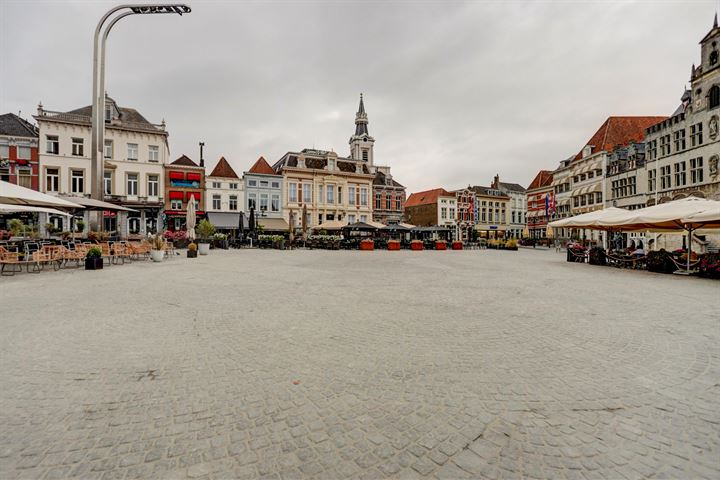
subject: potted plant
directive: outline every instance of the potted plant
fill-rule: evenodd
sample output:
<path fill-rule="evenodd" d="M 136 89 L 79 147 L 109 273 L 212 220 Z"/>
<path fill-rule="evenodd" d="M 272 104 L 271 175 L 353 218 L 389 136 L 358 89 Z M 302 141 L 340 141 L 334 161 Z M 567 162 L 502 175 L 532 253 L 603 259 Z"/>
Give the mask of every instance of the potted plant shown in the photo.
<path fill-rule="evenodd" d="M 360 243 L 360 250 L 366 251 L 370 251 L 374 250 L 374 241 L 371 239 L 363 239 Z"/>
<path fill-rule="evenodd" d="M 395 251 L 400 250 L 401 246 L 401 244 L 400 240 L 388 240 L 387 245 L 387 250 L 391 251 Z"/>
<path fill-rule="evenodd" d="M 207 219 L 203 219 L 197 226 L 197 232 L 200 238 L 198 242 L 199 248 L 198 250 L 200 255 L 208 255 L 210 248 L 210 239 L 215 232 L 215 228 Z"/>
<path fill-rule="evenodd" d="M 94 270 L 103 269 L 102 250 L 98 247 L 93 247 L 88 250 L 86 255 L 85 262 L 85 270 Z"/>
<path fill-rule="evenodd" d="M 699 275 L 702 277 L 716 279 L 720 279 L 720 253 L 707 253 L 702 256 L 699 265 Z"/>
<path fill-rule="evenodd" d="M 162 262 L 165 254 L 164 249 L 165 241 L 162 234 L 157 234 L 150 236 L 151 252 L 150 250 L 151 257 L 154 262 Z"/>
<path fill-rule="evenodd" d="M 218 248 L 227 250 L 229 247 L 228 242 L 227 235 L 222 233 L 215 233 L 213 236 L 213 241 L 215 248 Z"/>
<path fill-rule="evenodd" d="M 83 233 L 84 231 L 85 226 L 85 222 L 84 220 L 78 219 L 75 223 L 77 232 L 79 233 Z"/>
<path fill-rule="evenodd" d="M 25 224 L 19 219 L 11 219 L 9 222 L 9 228 L 11 232 L 13 237 L 21 236 L 25 230 Z"/>
<path fill-rule="evenodd" d="M 48 237 L 52 236 L 57 230 L 54 224 L 52 223 L 46 223 L 44 226 L 48 235 Z"/>
<path fill-rule="evenodd" d="M 505 245 L 505 249 L 508 250 L 512 250 L 517 251 L 518 249 L 518 244 L 516 239 L 510 239 L 506 241 Z"/>
<path fill-rule="evenodd" d="M 452 250 L 461 250 L 463 249 L 463 245 L 462 241 L 453 241 L 451 246 Z"/>
<path fill-rule="evenodd" d="M 412 240 L 410 243 L 411 250 L 418 251 L 420 251 L 424 249 L 424 248 L 422 240 Z"/>
<path fill-rule="evenodd" d="M 197 254 L 198 254 L 197 250 L 197 246 L 198 245 L 193 242 L 188 245 L 187 256 L 187 258 L 197 258 Z"/>
<path fill-rule="evenodd" d="M 436 240 L 435 243 L 435 250 L 447 250 L 447 242 L 444 240 Z"/>

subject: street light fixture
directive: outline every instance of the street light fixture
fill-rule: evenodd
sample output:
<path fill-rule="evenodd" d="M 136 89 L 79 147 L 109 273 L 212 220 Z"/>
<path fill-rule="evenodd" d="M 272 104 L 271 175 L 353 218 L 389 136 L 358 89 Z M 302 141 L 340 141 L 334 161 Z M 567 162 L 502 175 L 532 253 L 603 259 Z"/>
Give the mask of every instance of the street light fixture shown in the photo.
<path fill-rule="evenodd" d="M 92 157 L 91 174 L 92 198 L 102 201 L 104 200 L 104 191 L 102 183 L 103 175 L 104 122 L 103 118 L 105 107 L 105 47 L 107 38 L 113 26 L 121 19 L 130 15 L 139 14 L 182 14 L 192 12 L 189 6 L 181 4 L 149 5 L 123 4 L 110 9 L 99 21 L 95 30 L 93 48 L 93 94 L 91 127 L 92 131 L 91 145 Z M 103 31 L 103 27 L 106 21 L 117 12 L 121 12 L 113 18 Z M 98 230 L 102 229 L 101 216 L 98 225 Z M 102 41 L 98 40 L 102 31 Z"/>

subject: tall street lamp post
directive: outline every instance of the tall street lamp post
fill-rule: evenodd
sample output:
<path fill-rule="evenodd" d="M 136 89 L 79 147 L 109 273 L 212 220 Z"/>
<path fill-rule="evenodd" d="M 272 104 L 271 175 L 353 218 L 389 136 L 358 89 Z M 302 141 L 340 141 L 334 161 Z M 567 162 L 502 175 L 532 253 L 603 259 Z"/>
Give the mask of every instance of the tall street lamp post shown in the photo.
<path fill-rule="evenodd" d="M 92 111 L 91 127 L 92 131 L 91 146 L 92 157 L 91 172 L 91 198 L 104 201 L 103 177 L 104 165 L 103 167 L 104 129 L 105 91 L 105 47 L 107 38 L 113 26 L 121 19 L 130 15 L 139 14 L 182 14 L 191 12 L 191 8 L 183 4 L 149 5 L 123 4 L 110 9 L 100 20 L 95 30 L 93 48 L 93 78 Z M 102 212 L 98 212 L 97 229 L 102 229 Z M 103 30 L 104 23 L 117 13 L 108 24 Z M 99 39 L 102 31 L 102 40 Z"/>

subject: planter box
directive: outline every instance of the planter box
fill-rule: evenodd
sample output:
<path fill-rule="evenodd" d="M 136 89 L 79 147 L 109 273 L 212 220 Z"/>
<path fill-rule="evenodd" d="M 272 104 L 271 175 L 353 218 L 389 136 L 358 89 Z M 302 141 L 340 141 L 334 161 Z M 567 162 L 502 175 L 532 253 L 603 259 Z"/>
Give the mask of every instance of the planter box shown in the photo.
<path fill-rule="evenodd" d="M 198 243 L 198 251 L 200 255 L 209 255 L 210 245 L 209 243 Z"/>
<path fill-rule="evenodd" d="M 447 243 L 445 242 L 435 242 L 435 250 L 447 250 Z"/>
<path fill-rule="evenodd" d="M 151 250 L 150 252 L 153 262 L 163 262 L 164 252 L 163 250 Z"/>
<path fill-rule="evenodd" d="M 462 250 L 463 248 L 463 243 L 459 241 L 453 241 L 452 244 L 452 250 Z"/>
<path fill-rule="evenodd" d="M 389 241 L 387 245 L 387 250 L 392 251 L 399 251 L 401 247 L 401 245 L 399 241 Z"/>
<path fill-rule="evenodd" d="M 103 269 L 103 258 L 101 257 L 87 257 L 85 260 L 85 270 L 94 270 Z"/>
<path fill-rule="evenodd" d="M 198 254 L 197 250 L 188 250 L 187 253 L 187 258 L 197 258 L 197 254 Z"/>
<path fill-rule="evenodd" d="M 366 251 L 370 251 L 374 250 L 374 242 L 372 241 L 364 241 L 360 242 L 360 250 Z"/>
<path fill-rule="evenodd" d="M 424 249 L 423 243 L 419 242 L 411 242 L 410 247 L 411 250 L 416 251 L 420 251 Z"/>

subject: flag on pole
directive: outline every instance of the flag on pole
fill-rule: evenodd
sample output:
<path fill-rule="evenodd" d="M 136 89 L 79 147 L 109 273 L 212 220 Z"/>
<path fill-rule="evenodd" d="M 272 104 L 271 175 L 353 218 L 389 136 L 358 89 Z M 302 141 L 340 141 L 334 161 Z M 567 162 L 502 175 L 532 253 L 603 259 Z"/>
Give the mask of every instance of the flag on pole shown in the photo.
<path fill-rule="evenodd" d="M 554 194 L 551 195 L 549 202 L 549 211 L 550 215 L 554 215 L 556 212 L 556 199 Z"/>
<path fill-rule="evenodd" d="M 545 201 L 545 216 L 548 217 L 549 217 L 549 194 L 546 194 Z"/>

